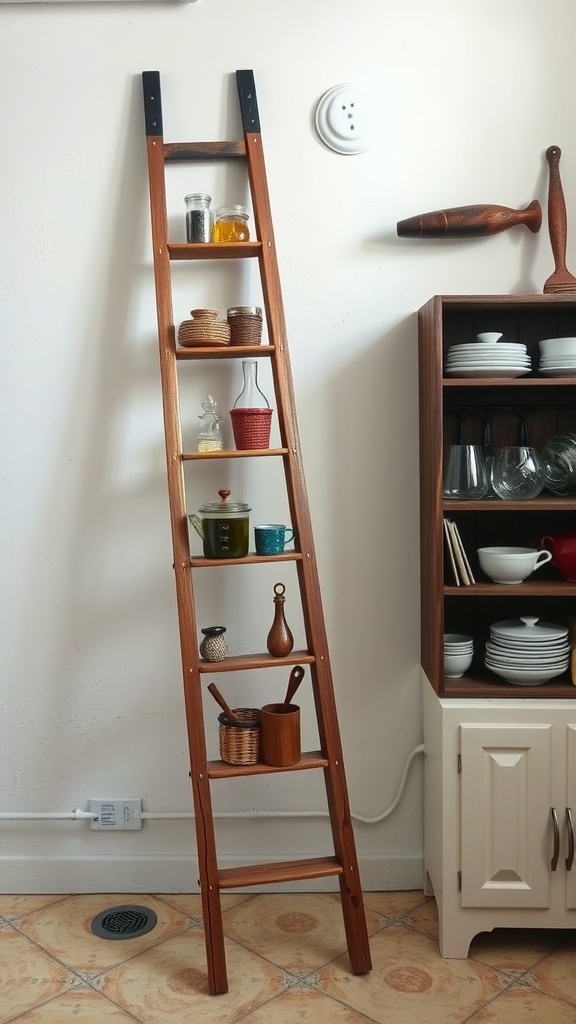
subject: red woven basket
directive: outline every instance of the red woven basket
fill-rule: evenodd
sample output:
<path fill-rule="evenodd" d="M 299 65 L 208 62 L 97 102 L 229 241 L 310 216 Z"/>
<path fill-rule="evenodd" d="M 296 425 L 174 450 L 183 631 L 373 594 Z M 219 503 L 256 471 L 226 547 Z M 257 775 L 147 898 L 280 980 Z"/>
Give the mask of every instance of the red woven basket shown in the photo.
<path fill-rule="evenodd" d="M 237 450 L 263 449 L 269 447 L 271 427 L 271 421 L 273 410 L 268 408 L 230 409 L 234 437 Z"/>

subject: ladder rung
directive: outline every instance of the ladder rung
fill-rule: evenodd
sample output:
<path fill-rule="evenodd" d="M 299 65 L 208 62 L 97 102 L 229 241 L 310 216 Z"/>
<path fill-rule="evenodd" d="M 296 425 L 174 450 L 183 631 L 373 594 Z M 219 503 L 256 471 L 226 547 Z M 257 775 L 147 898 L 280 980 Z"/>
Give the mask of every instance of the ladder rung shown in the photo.
<path fill-rule="evenodd" d="M 299 762 L 287 767 L 275 767 L 261 763 L 249 765 L 234 765 L 221 761 L 208 761 L 208 774 L 210 779 L 218 779 L 269 774 L 328 767 L 329 763 L 328 759 L 323 756 L 321 751 L 302 752 Z"/>
<path fill-rule="evenodd" d="M 164 143 L 164 158 L 166 162 L 223 159 L 241 157 L 245 157 L 246 149 L 244 140 L 231 140 L 233 141 L 178 143 Z"/>
<path fill-rule="evenodd" d="M 251 669 L 274 667 L 281 665 L 313 664 L 316 660 L 314 655 L 304 651 L 292 651 L 289 656 L 279 658 L 266 653 L 228 657 L 218 662 L 208 662 L 200 661 L 199 670 L 201 674 L 220 672 L 240 671 Z"/>
<path fill-rule="evenodd" d="M 277 449 L 239 450 L 232 450 L 213 452 L 196 452 L 182 453 L 182 461 L 188 461 L 210 459 L 242 458 L 253 457 L 282 456 L 288 454 L 288 448 L 281 448 Z"/>
<path fill-rule="evenodd" d="M 168 243 L 168 252 L 171 260 L 192 260 L 237 259 L 258 257 L 262 247 L 260 241 L 255 240 L 246 242 L 234 242 L 228 243 L 224 242 L 214 243 L 210 242 L 198 243 Z"/>
<path fill-rule="evenodd" d="M 231 345 L 223 347 L 209 346 L 176 347 L 176 359 L 205 359 L 232 358 L 236 359 L 240 356 L 250 356 L 261 357 L 270 355 L 276 350 L 274 345 Z"/>
<path fill-rule="evenodd" d="M 342 867 L 336 857 L 327 857 L 295 861 L 282 862 L 223 869 L 218 871 L 218 880 L 220 888 L 224 889 L 280 882 L 301 880 L 339 875 L 343 873 Z"/>
<path fill-rule="evenodd" d="M 210 559 L 203 557 L 192 558 L 189 563 L 191 567 L 197 568 L 227 566 L 233 565 L 260 564 L 275 561 L 279 562 L 296 561 L 301 561 L 303 556 L 300 552 L 290 551 L 276 555 L 264 556 L 253 554 L 244 558 L 226 559 L 222 558 L 216 559 Z"/>

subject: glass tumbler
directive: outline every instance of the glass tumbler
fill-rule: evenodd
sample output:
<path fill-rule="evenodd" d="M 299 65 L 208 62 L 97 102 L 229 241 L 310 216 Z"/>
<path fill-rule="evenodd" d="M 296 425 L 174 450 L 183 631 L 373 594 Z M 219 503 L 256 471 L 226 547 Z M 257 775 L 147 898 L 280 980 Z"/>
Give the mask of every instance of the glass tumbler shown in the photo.
<path fill-rule="evenodd" d="M 447 453 L 443 484 L 443 497 L 449 499 L 480 499 L 488 494 L 489 486 L 484 455 L 480 445 L 460 444 L 450 446 Z"/>
<path fill-rule="evenodd" d="M 505 500 L 526 500 L 536 497 L 543 490 L 545 479 L 544 468 L 535 448 L 523 446 L 516 447 L 504 447 L 498 450 L 492 464 L 492 487 L 497 496 Z"/>

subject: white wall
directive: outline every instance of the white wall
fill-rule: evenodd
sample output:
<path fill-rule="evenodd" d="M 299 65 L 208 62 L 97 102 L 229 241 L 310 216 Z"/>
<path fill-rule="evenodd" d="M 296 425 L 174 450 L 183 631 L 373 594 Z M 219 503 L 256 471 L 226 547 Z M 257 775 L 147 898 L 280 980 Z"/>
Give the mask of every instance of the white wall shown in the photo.
<path fill-rule="evenodd" d="M 491 238 L 440 242 L 398 240 L 396 221 L 430 209 L 485 202 L 519 207 L 547 195 L 546 147 L 557 143 L 569 215 L 576 216 L 576 150 L 573 113 L 575 9 L 571 0 L 244 0 L 202 0 L 198 3 L 22 4 L 0 6 L 2 269 L 0 276 L 2 340 L 2 625 L 0 810 L 45 812 L 86 808 L 90 796 L 141 796 L 148 811 L 191 811 L 165 481 L 140 72 L 158 68 L 162 77 L 166 140 L 233 138 L 240 133 L 233 71 L 244 66 L 255 71 L 290 341 L 297 400 L 353 812 L 375 818 L 392 802 L 408 755 L 422 738 L 419 684 L 416 310 L 434 293 L 539 292 L 553 267 L 546 223 L 538 236 L 520 227 Z M 16 892 L 196 888 L 192 822 L 147 822 L 141 832 L 103 836 L 82 822 L 0 822 L 1 889 Z M 416 757 L 400 807 L 380 825 L 357 824 L 356 835 L 365 886 L 379 889 L 421 885 L 422 806 L 421 759 Z M 364 155 L 340 157 L 320 144 L 311 127 L 316 102 L 329 86 L 349 80 L 368 83 L 375 101 L 374 146 Z M 329 853 L 325 821 L 297 819 L 218 823 L 222 861 Z M 237 649 L 261 649 L 272 615 L 272 576 L 264 572 L 241 615 L 238 575 L 208 580 L 201 621 L 225 621 Z M 326 806 L 317 772 L 213 786 L 215 810 L 316 810 Z M 176 266 L 175 320 L 196 306 L 258 301 L 255 277 Z M 214 467 L 201 467 L 190 486 L 196 508 L 225 483 L 254 506 L 254 522 L 283 513 L 256 467 L 233 467 L 226 482 Z M 183 195 L 206 188 L 220 202 L 244 199 L 242 178 L 218 170 L 187 169 L 170 178 L 172 236 L 183 239 Z M 190 366 L 183 425 L 191 438 L 202 395 L 210 388 L 225 410 L 238 379 Z M 259 702 L 278 697 L 278 675 L 265 695 L 257 677 L 225 680 L 230 702 Z M 298 628 L 294 584 L 288 579 L 287 618 Z M 207 698 L 209 740 L 215 750 L 217 707 Z"/>

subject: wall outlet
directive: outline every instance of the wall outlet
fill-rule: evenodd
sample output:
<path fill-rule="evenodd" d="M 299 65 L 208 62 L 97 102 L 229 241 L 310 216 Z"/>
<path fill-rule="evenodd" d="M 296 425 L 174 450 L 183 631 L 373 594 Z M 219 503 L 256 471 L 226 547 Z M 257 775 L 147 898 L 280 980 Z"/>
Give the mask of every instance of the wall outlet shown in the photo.
<path fill-rule="evenodd" d="M 89 799 L 89 812 L 94 815 L 90 823 L 91 830 L 139 830 L 142 826 L 141 812 L 142 808 L 142 802 L 140 798 L 136 799 L 102 800 Z"/>

